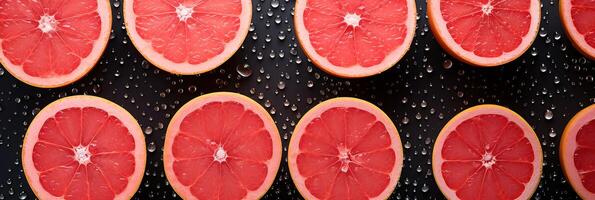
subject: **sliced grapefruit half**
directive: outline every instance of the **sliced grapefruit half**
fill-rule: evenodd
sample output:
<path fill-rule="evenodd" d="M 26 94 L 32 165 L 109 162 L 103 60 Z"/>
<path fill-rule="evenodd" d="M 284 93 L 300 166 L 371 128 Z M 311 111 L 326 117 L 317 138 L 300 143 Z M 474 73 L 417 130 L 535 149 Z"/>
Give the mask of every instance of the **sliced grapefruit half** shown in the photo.
<path fill-rule="evenodd" d="M 463 111 L 451 119 L 443 128 L 435 142 L 432 159 L 432 164 L 435 181 L 447 199 L 457 199 L 468 200 L 477 199 L 530 199 L 539 184 L 543 161 L 540 143 L 534 131 L 522 117 L 507 108 L 495 105 L 479 105 Z"/>
<path fill-rule="evenodd" d="M 573 188 L 582 199 L 595 199 L 595 105 L 591 105 L 578 113 L 570 120 L 565 129 L 561 139 L 560 150 L 560 158 L 564 173 Z"/>
<path fill-rule="evenodd" d="M 595 23 L 593 22 L 595 18 L 595 1 L 583 0 L 560 0 L 559 5 L 561 20 L 564 26 L 566 32 L 574 46 L 583 54 L 591 59 L 595 60 Z"/>
<path fill-rule="evenodd" d="M 289 170 L 294 183 L 298 190 L 305 199 L 387 199 L 395 188 L 400 176 L 403 163 L 403 152 L 399 135 L 395 126 L 387 115 L 377 107 L 368 102 L 359 99 L 342 97 L 325 101 L 319 104 L 306 113 L 296 126 L 289 145 L 288 156 Z"/>
<path fill-rule="evenodd" d="M 392 67 L 403 57 L 410 47 L 415 33 L 416 19 L 416 9 L 415 0 L 367 0 L 363 1 L 355 0 L 296 0 L 294 22 L 298 40 L 307 56 L 321 69 L 333 75 L 348 78 L 366 77 L 378 74 Z"/>
<path fill-rule="evenodd" d="M 140 53 L 150 62 L 161 69 L 175 74 L 188 75 L 203 73 L 219 66 L 231 57 L 241 46 L 248 32 L 252 14 L 252 4 L 250 0 L 124 0 L 124 20 L 130 39 Z"/>
<path fill-rule="evenodd" d="M 281 140 L 274 121 L 264 108 L 250 98 L 239 94 L 226 92 L 220 92 L 204 95 L 196 98 L 187 103 L 174 115 L 168 127 L 164 147 L 164 167 L 167 178 L 177 194 L 184 199 L 259 199 L 267 192 L 275 179 L 281 159 Z"/>
<path fill-rule="evenodd" d="M 438 42 L 448 53 L 462 61 L 472 65 L 487 67 L 503 65 L 512 61 L 521 56 L 531 45 L 537 36 L 540 20 L 540 0 L 515 0 L 511 1 L 505 0 L 427 0 L 429 23 L 432 31 Z"/>
<path fill-rule="evenodd" d="M 44 88 L 53 88 L 63 86 L 76 81 L 89 72 L 97 62 L 107 45 L 111 28 L 111 9 L 108 0 L 75 0 L 69 1 L 53 0 L 39 1 L 27 0 L 23 1 L 15 0 L 0 1 L 0 48 L 0 62 L 8 72 L 21 81 L 33 86 Z"/>
<path fill-rule="evenodd" d="M 24 172 L 28 182 L 33 191 L 39 199 L 130 199 L 138 189 L 143 176 L 146 158 L 145 141 L 140 127 L 137 122 L 126 110 L 115 104 L 102 98 L 90 96 L 73 96 L 60 99 L 50 104 L 40 111 L 30 124 L 24 139 L 22 150 L 22 160 Z"/>

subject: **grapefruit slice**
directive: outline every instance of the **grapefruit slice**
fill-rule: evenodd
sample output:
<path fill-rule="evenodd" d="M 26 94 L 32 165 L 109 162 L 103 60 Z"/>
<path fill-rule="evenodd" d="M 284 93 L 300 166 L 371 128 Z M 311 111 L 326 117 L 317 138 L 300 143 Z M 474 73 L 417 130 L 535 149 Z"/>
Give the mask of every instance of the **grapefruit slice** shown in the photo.
<path fill-rule="evenodd" d="M 252 8 L 251 0 L 124 0 L 124 20 L 130 39 L 140 53 L 150 62 L 161 69 L 175 74 L 188 75 L 202 73 L 214 69 L 230 58 L 241 46 L 248 32 L 251 20 Z"/>
<path fill-rule="evenodd" d="M 399 179 L 403 163 L 403 154 L 400 137 L 395 126 L 387 115 L 377 107 L 368 102 L 353 98 L 336 98 L 322 102 L 306 113 L 296 126 L 290 141 L 288 155 L 289 170 L 294 183 L 298 190 L 305 199 L 387 199 L 394 189 Z"/>
<path fill-rule="evenodd" d="M 595 1 L 583 0 L 560 0 L 559 5 L 561 20 L 564 26 L 566 32 L 569 36 L 572 43 L 580 52 L 591 59 L 595 60 L 595 23 L 593 23 L 593 19 L 595 19 Z"/>
<path fill-rule="evenodd" d="M 166 176 L 174 190 L 184 199 L 258 199 L 266 193 L 274 181 L 281 159 L 281 140 L 274 121 L 264 108 L 250 98 L 236 93 L 219 92 L 205 95 L 196 98 L 185 104 L 173 117 L 168 127 L 164 147 L 164 165 Z"/>
<path fill-rule="evenodd" d="M 543 161 L 542 152 L 539 141 L 533 130 L 523 118 L 509 109 L 495 105 L 479 105 L 463 111 L 451 119 L 443 128 L 436 140 L 433 151 L 432 165 L 435 180 L 440 189 L 447 199 L 530 199 L 539 183 Z"/>
<path fill-rule="evenodd" d="M 531 45 L 537 36 L 540 20 L 540 0 L 467 0 L 463 1 L 453 0 L 428 0 L 427 4 L 430 27 L 438 42 L 447 52 L 458 59 L 471 65 L 487 67 L 503 65 L 514 60 L 522 55 Z"/>
<path fill-rule="evenodd" d="M 137 190 L 142 179 L 146 161 L 145 142 L 141 129 L 136 121 L 127 111 L 115 104 L 102 98 L 90 96 L 72 96 L 60 99 L 50 104 L 40 111 L 31 123 L 25 136 L 22 151 L 23 168 L 28 182 L 33 191 L 39 199 L 130 199 Z"/>
<path fill-rule="evenodd" d="M 579 196 L 583 199 L 595 199 L 595 115 L 595 105 L 591 105 L 581 111 L 572 118 L 565 129 L 561 139 L 560 150 L 560 158 L 563 170 L 568 180 Z"/>
<path fill-rule="evenodd" d="M 111 9 L 107 0 L 78 0 L 74 1 L 50 0 L 41 1 L 29 0 L 5 0 L 0 2 L 0 53 L 0 62 L 8 72 L 21 81 L 33 86 L 44 88 L 53 88 L 63 86 L 76 81 L 89 72 L 97 62 L 107 45 L 111 28 Z"/>
<path fill-rule="evenodd" d="M 349 78 L 366 77 L 381 73 L 396 64 L 405 54 L 408 50 L 415 34 L 416 19 L 416 9 L 415 0 L 368 0 L 364 1 L 356 0 L 297 0 L 295 6 L 295 15 L 294 20 L 296 33 L 298 40 L 306 54 L 318 67 L 330 74 L 341 77 Z"/>

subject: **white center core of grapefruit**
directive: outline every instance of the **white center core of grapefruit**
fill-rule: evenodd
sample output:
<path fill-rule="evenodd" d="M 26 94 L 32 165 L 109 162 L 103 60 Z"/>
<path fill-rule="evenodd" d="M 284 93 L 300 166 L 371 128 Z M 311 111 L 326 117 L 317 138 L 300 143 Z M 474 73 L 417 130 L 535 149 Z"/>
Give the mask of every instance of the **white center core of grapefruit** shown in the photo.
<path fill-rule="evenodd" d="M 227 153 L 226 152 L 223 148 L 224 147 L 219 146 L 216 150 L 213 156 L 214 157 L 214 161 L 216 161 L 220 163 L 224 162 L 225 161 L 227 157 Z"/>
<path fill-rule="evenodd" d="M 52 16 L 45 14 L 42 16 L 41 16 L 39 21 L 38 22 L 38 28 L 44 33 L 45 33 L 56 30 L 57 22 L 54 16 L 52 14 Z"/>
<path fill-rule="evenodd" d="M 352 13 L 347 13 L 344 17 L 344 22 L 351 26 L 355 27 L 359 26 L 359 21 L 360 23 L 361 18 L 358 14 Z"/>
<path fill-rule="evenodd" d="M 185 21 L 190 18 L 192 17 L 193 12 L 193 8 L 191 7 L 187 7 L 181 4 L 177 7 L 176 8 L 176 13 L 180 21 Z"/>
<path fill-rule="evenodd" d="M 493 7 L 489 1 L 488 3 L 484 5 L 483 4 L 481 8 L 483 13 L 485 14 L 483 15 L 490 15 L 493 9 Z"/>
<path fill-rule="evenodd" d="M 341 163 L 341 172 L 346 173 L 348 172 L 349 168 L 349 163 L 352 162 L 349 155 L 349 151 L 345 149 L 344 149 L 340 151 L 339 156 L 338 156 Z"/>
<path fill-rule="evenodd" d="M 482 164 L 485 168 L 489 168 L 496 163 L 496 158 L 490 152 L 486 152 L 482 157 Z"/>
<path fill-rule="evenodd" d="M 75 160 L 79 162 L 79 164 L 85 164 L 89 163 L 91 156 L 91 154 L 86 146 L 84 147 L 80 145 L 74 148 L 74 150 L 75 156 L 74 154 Z"/>

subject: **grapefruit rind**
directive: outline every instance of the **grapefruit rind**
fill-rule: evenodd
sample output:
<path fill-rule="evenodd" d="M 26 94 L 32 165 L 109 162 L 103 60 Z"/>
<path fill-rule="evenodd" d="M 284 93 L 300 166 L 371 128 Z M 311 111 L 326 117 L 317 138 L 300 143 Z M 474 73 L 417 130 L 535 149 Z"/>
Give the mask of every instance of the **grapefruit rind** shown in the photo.
<path fill-rule="evenodd" d="M 35 195 L 40 199 L 55 199 L 60 198 L 55 196 L 44 190 L 39 180 L 39 176 L 33 165 L 33 158 L 32 154 L 35 141 L 38 141 L 38 134 L 46 119 L 54 116 L 57 112 L 67 108 L 76 107 L 94 107 L 103 110 L 119 119 L 126 127 L 134 138 L 135 144 L 134 154 L 135 160 L 135 167 L 133 175 L 131 176 L 125 189 L 121 193 L 116 195 L 114 199 L 123 200 L 133 199 L 132 198 L 140 186 L 144 173 L 146 161 L 146 148 L 145 139 L 141 127 L 133 116 L 126 110 L 115 103 L 101 97 L 82 95 L 76 95 L 59 99 L 49 104 L 40 111 L 30 124 L 25 135 L 22 147 L 21 158 L 24 172 L 26 179 Z"/>
<path fill-rule="evenodd" d="M 595 193 L 590 193 L 583 185 L 576 169 L 574 159 L 574 154 L 577 147 L 576 141 L 576 137 L 579 130 L 581 128 L 587 123 L 595 119 L 595 104 L 584 109 L 579 112 L 570 120 L 565 128 L 562 136 L 561 137 L 560 151 L 559 158 L 565 175 L 568 181 L 573 188 L 582 199 L 595 199 Z"/>
<path fill-rule="evenodd" d="M 507 117 L 508 120 L 516 123 L 523 131 L 525 135 L 529 140 L 535 154 L 534 166 L 533 173 L 523 192 L 517 199 L 530 199 L 533 194 L 539 185 L 542 171 L 543 155 L 539 140 L 533 129 L 531 127 L 522 117 L 515 112 L 505 107 L 489 104 L 484 104 L 469 108 L 455 115 L 443 128 L 440 132 L 434 144 L 432 155 L 432 167 L 435 181 L 443 195 L 448 199 L 459 199 L 454 191 L 448 187 L 442 175 L 442 165 L 441 150 L 447 136 L 460 124 L 464 121 L 481 114 L 499 114 Z"/>
<path fill-rule="evenodd" d="M 462 48 L 459 44 L 455 42 L 448 30 L 445 23 L 440 10 L 440 0 L 427 0 L 427 16 L 428 14 L 430 28 L 440 46 L 452 56 L 463 62 L 474 66 L 483 67 L 494 67 L 506 64 L 515 60 L 524 54 L 529 49 L 536 38 L 539 30 L 541 15 L 541 6 L 539 0 L 531 0 L 530 8 L 532 19 L 528 34 L 524 36 L 520 45 L 514 50 L 510 52 L 505 52 L 500 56 L 491 58 L 478 56 Z"/>
<path fill-rule="evenodd" d="M 316 52 L 310 41 L 308 32 L 305 27 L 303 20 L 303 12 L 306 6 L 307 0 L 296 0 L 294 20 L 295 30 L 297 37 L 299 43 L 307 57 L 318 67 L 325 72 L 341 78 L 361 78 L 379 74 L 391 68 L 403 58 L 408 51 L 415 35 L 416 25 L 416 4 L 414 0 L 407 0 L 408 14 L 406 22 L 407 28 L 407 32 L 406 37 L 402 44 L 398 48 L 387 54 L 384 60 L 379 64 L 369 67 L 364 67 L 360 65 L 347 67 L 338 67 L 328 61 L 328 59 L 323 57 Z"/>
<path fill-rule="evenodd" d="M 287 160 L 291 177 L 299 193 L 306 199 L 317 199 L 314 195 L 309 192 L 305 185 L 305 181 L 300 175 L 295 162 L 300 151 L 299 148 L 299 142 L 307 125 L 314 119 L 318 117 L 326 110 L 337 107 L 356 107 L 372 113 L 380 121 L 384 124 L 391 138 L 391 147 L 395 150 L 396 156 L 394 167 L 389 178 L 391 179 L 385 190 L 379 195 L 372 199 L 388 199 L 396 187 L 401 174 L 403 163 L 403 152 L 401 140 L 396 127 L 390 118 L 381 109 L 369 102 L 360 99 L 349 97 L 337 97 L 320 103 L 308 111 L 300 120 L 296 126 L 290 140 L 288 151 Z"/>
<path fill-rule="evenodd" d="M 178 195 L 184 199 L 193 199 L 194 196 L 187 187 L 182 185 L 173 171 L 173 162 L 174 160 L 172 151 L 171 151 L 175 136 L 178 134 L 181 123 L 186 116 L 192 112 L 208 103 L 219 101 L 233 101 L 242 104 L 246 109 L 250 109 L 262 119 L 266 130 L 271 134 L 273 154 L 268 166 L 269 167 L 266 178 L 261 186 L 257 190 L 249 191 L 247 195 L 244 199 L 259 199 L 264 196 L 273 183 L 279 168 L 281 161 L 282 148 L 280 135 L 273 119 L 263 107 L 255 101 L 250 98 L 240 94 L 229 92 L 217 92 L 203 95 L 193 99 L 181 107 L 172 118 L 168 126 L 165 139 L 163 158 L 165 175 L 171 186 Z"/>
<path fill-rule="evenodd" d="M 48 78 L 43 78 L 31 76 L 24 72 L 23 68 L 12 63 L 5 57 L 3 53 L 0 53 L 0 64 L 14 77 L 20 81 L 32 86 L 42 88 L 55 88 L 65 86 L 77 81 L 90 72 L 99 60 L 105 49 L 108 43 L 112 25 L 112 14 L 109 0 L 98 0 L 97 2 L 98 11 L 101 21 L 101 31 L 98 39 L 94 42 L 92 50 L 88 56 L 81 60 L 80 64 L 76 68 L 76 69 L 67 75 Z M 2 47 L 0 44 L 0 52 L 3 52 Z"/>
<path fill-rule="evenodd" d="M 164 57 L 164 55 L 159 53 L 154 50 L 150 43 L 141 38 L 136 29 L 136 21 L 133 9 L 133 0 L 123 0 L 124 22 L 130 40 L 139 52 L 146 60 L 160 69 L 173 74 L 182 75 L 194 75 L 204 73 L 214 69 L 220 66 L 233 56 L 241 47 L 248 33 L 252 17 L 252 4 L 251 0 L 241 0 L 242 4 L 242 14 L 239 16 L 240 20 L 240 26 L 234 38 L 226 44 L 223 52 L 212 58 L 202 63 L 194 65 L 187 62 L 181 63 L 175 63 Z"/>
<path fill-rule="evenodd" d="M 595 47 L 590 46 L 586 41 L 584 37 L 578 31 L 574 25 L 571 15 L 571 0 L 559 0 L 559 14 L 566 33 L 569 37 L 571 42 L 576 49 L 584 55 L 592 60 L 595 60 Z"/>

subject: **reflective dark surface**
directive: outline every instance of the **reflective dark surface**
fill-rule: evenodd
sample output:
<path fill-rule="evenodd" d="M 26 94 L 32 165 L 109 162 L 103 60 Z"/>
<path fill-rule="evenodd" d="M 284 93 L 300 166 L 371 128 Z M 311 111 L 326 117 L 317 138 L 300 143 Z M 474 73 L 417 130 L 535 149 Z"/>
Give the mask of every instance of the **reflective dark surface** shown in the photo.
<path fill-rule="evenodd" d="M 0 71 L 0 163 L 0 199 L 33 199 L 34 195 L 25 180 L 20 161 L 20 151 L 22 140 L 29 123 L 37 112 L 47 104 L 61 97 L 79 94 L 86 94 L 104 97 L 124 107 L 136 117 L 145 132 L 148 154 L 145 176 L 134 199 L 171 199 L 178 198 L 168 184 L 162 168 L 162 146 L 167 125 L 171 117 L 182 104 L 204 93 L 219 91 L 232 91 L 244 94 L 256 100 L 272 114 L 282 135 L 285 157 L 288 141 L 295 124 L 303 114 L 320 101 L 339 96 L 351 96 L 368 100 L 383 109 L 397 125 L 404 147 L 405 159 L 403 173 L 391 199 L 444 199 L 433 180 L 431 169 L 431 153 L 434 140 L 444 124 L 459 111 L 477 104 L 488 103 L 503 105 L 519 113 L 534 127 L 542 144 L 544 155 L 543 173 L 540 185 L 534 195 L 534 199 L 577 199 L 576 194 L 565 180 L 558 161 L 558 144 L 565 124 L 579 110 L 595 102 L 595 65 L 577 52 L 564 34 L 557 12 L 558 1 L 543 1 L 541 28 L 539 35 L 531 48 L 519 59 L 502 67 L 490 68 L 474 68 L 461 63 L 447 55 L 436 42 L 429 29 L 425 12 L 425 1 L 418 0 L 418 26 L 414 41 L 409 52 L 397 65 L 383 74 L 368 78 L 351 80 L 332 77 L 319 70 L 309 62 L 299 48 L 293 31 L 292 10 L 295 0 L 253 0 L 253 27 L 240 50 L 225 64 L 209 73 L 197 76 L 176 76 L 159 70 L 143 59 L 127 37 L 122 18 L 122 2 L 111 0 L 114 14 L 112 38 L 100 62 L 87 76 L 71 85 L 56 89 L 39 89 L 21 83 L 4 70 Z M 284 159 L 276 180 L 264 199 L 301 199 L 293 185 Z"/>

